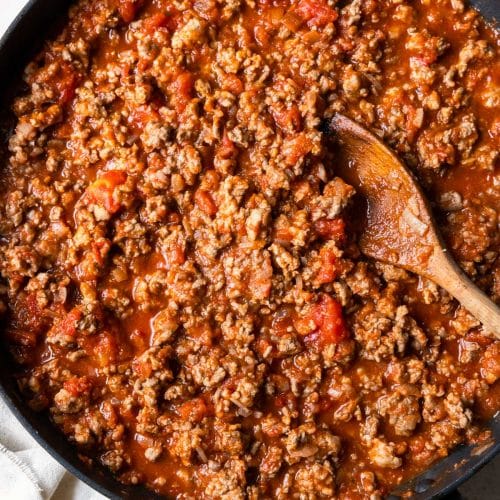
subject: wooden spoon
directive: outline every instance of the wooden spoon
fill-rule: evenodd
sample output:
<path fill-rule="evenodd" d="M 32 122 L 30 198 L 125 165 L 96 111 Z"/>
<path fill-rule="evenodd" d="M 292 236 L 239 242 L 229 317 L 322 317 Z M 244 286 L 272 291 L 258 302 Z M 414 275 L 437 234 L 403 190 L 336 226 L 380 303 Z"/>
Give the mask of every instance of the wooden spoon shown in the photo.
<path fill-rule="evenodd" d="M 449 254 L 435 226 L 429 205 L 412 174 L 386 146 L 371 133 L 350 119 L 337 113 L 329 124 L 329 131 L 334 133 L 341 147 L 342 156 L 348 161 L 340 162 L 339 175 L 362 195 L 367 203 L 366 218 L 363 222 L 363 229 L 359 242 L 361 251 L 368 256 L 406 269 L 433 281 L 449 292 L 454 297 L 483 324 L 484 331 L 500 338 L 500 309 L 464 274 Z"/>

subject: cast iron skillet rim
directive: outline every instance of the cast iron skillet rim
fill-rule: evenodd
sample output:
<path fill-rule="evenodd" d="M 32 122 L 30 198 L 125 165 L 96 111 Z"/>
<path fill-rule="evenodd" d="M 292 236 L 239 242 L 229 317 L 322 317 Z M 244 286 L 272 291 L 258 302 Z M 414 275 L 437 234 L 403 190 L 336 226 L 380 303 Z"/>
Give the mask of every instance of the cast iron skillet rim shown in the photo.
<path fill-rule="evenodd" d="M 40 435 L 36 428 L 31 424 L 21 412 L 14 402 L 6 392 L 1 383 L 0 384 L 0 395 L 10 410 L 21 424 L 42 448 L 47 452 L 60 464 L 73 475 L 101 494 L 113 500 L 122 498 L 121 497 L 113 493 L 96 481 L 87 476 L 84 471 L 78 469 L 66 459 Z M 53 430 L 59 432 L 55 426 Z"/>
<path fill-rule="evenodd" d="M 3 52 L 5 46 L 7 41 L 11 36 L 16 29 L 20 22 L 33 7 L 36 4 L 41 0 L 29 0 L 20 11 L 14 19 L 10 24 L 0 39 L 0 52 Z"/>
<path fill-rule="evenodd" d="M 68 441 L 74 455 L 74 460 L 70 461 L 45 439 L 24 414 L 31 411 L 22 400 L 16 401 L 4 386 L 4 382 L 0 379 L 0 396 L 14 415 L 24 428 L 35 440 L 45 450 L 68 471 L 101 494 L 113 500 L 123 498 L 123 496 L 113 492 L 98 481 L 90 477 L 85 471 L 83 462 L 78 458 L 78 449 Z M 492 444 L 485 450 L 476 456 L 472 454 L 467 460 L 474 464 L 463 473 L 453 478 L 453 470 L 445 471 L 442 475 L 451 475 L 450 480 L 442 481 L 442 486 L 432 490 L 432 497 L 426 496 L 425 489 L 415 495 L 419 498 L 440 498 L 452 492 L 500 453 L 500 440 L 498 434 L 500 412 L 497 412 L 490 422 L 494 436 Z M 16 33 L 22 23 L 34 8 L 42 4 L 45 0 L 29 0 L 21 10 L 0 39 L 0 55 L 7 59 L 4 52 L 9 49 L 8 42 Z M 497 27 L 500 16 L 500 4 L 495 0 L 470 0 L 472 4 L 480 11 L 492 26 Z M 410 482 L 418 485 L 420 481 L 425 481 L 428 474 L 432 475 L 434 469 L 455 454 L 472 450 L 474 446 L 462 445 L 457 449 L 453 449 L 450 456 L 439 461 Z M 130 488 L 134 491 L 137 487 L 125 486 L 114 479 L 117 491 Z M 7 76 L 7 80 L 14 81 L 19 75 L 15 71 Z M 159 498 L 154 492 L 147 492 L 146 496 L 150 498 Z M 65 0 L 66 11 L 75 0 Z M 463 460 L 456 458 L 457 469 L 461 469 L 460 465 Z M 82 467 L 78 468 L 72 461 L 82 463 Z M 137 491 L 136 498 L 146 498 Z M 54 17 L 61 17 L 62 12 L 57 12 Z M 61 432 L 54 425 L 53 432 Z M 399 496 L 388 495 L 397 500 Z M 40 38 L 36 34 L 35 39 Z M 102 468 L 99 464 L 98 469 Z M 128 497 L 127 493 L 123 492 Z"/>

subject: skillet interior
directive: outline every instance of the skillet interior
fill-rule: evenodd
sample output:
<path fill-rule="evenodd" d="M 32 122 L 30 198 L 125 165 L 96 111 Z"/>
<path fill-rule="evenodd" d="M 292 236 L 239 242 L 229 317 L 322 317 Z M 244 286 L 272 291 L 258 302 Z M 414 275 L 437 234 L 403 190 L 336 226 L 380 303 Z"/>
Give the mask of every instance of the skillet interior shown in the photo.
<path fill-rule="evenodd" d="M 0 125 L 0 164 L 5 161 L 6 141 L 10 133 L 14 118 L 9 111 L 9 103 L 21 84 L 20 77 L 23 68 L 43 45 L 43 41 L 58 29 L 64 22 L 64 15 L 72 1 L 68 0 L 30 0 L 0 41 Z M 12 375 L 17 369 L 9 356 L 2 352 L 0 356 L 0 393 L 16 417 L 37 442 L 74 475 L 111 499 L 126 498 L 157 499 L 161 497 L 142 487 L 122 485 L 104 468 L 97 464 L 90 468 L 81 461 L 75 448 L 50 422 L 45 413 L 37 413 L 30 409 L 21 398 Z M 417 500 L 444 496 L 455 489 L 495 456 L 500 453 L 500 412 L 488 423 L 493 435 L 490 442 L 476 446 L 460 445 L 452 454 L 412 480 L 397 488 L 389 498 L 394 499 L 410 496 Z M 500 15 L 500 2 L 496 0 L 477 0 L 469 2 L 496 26 Z"/>

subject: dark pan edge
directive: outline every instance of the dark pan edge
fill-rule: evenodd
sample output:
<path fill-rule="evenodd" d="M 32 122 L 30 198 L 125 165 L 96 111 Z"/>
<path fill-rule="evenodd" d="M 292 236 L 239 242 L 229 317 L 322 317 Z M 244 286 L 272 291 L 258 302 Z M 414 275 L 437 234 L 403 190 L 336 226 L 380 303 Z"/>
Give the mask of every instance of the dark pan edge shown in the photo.
<path fill-rule="evenodd" d="M 12 413 L 24 428 L 31 436 L 45 451 L 68 471 L 80 480 L 103 495 L 112 500 L 119 500 L 121 497 L 113 493 L 96 481 L 87 476 L 87 474 L 70 462 L 64 457 L 52 446 L 44 438 L 25 416 L 20 408 L 0 384 L 0 396 Z"/>
<path fill-rule="evenodd" d="M 432 498 L 441 498 L 451 493 L 500 453 L 500 410 L 490 421 L 487 427 L 492 433 L 491 438 L 481 443 L 470 445 L 462 444 L 453 449 L 450 455 L 440 460 L 421 474 L 398 487 L 392 492 L 389 498 L 393 500 L 407 498 L 411 495 L 412 500 L 424 500 Z"/>
<path fill-rule="evenodd" d="M 0 395 L 16 418 L 37 443 L 73 475 L 103 495 L 113 500 L 125 498 L 150 500 L 164 498 L 143 487 L 121 485 L 106 469 L 97 464 L 90 470 L 78 457 L 78 451 L 50 421 L 47 415 L 33 412 L 21 398 L 12 377 L 15 368 L 9 361 L 0 360 Z M 1 102 L 0 115 L 8 115 L 7 108 L 24 67 L 42 46 L 49 30 L 69 7 L 71 0 L 29 0 L 0 39 L 0 75 L 6 75 L 0 81 L 0 97 Z M 418 476 L 396 489 L 388 498 L 398 499 L 412 492 L 411 498 L 418 500 L 442 497 L 452 492 L 500 453 L 500 411 L 491 421 L 489 425 L 493 435 L 491 443 L 487 448 L 480 451 L 485 445 L 461 445 L 449 455 Z M 496 0 L 469 0 L 471 4 L 497 29 L 500 18 L 500 2 Z"/>
<path fill-rule="evenodd" d="M 500 20 L 500 2 L 497 0 L 469 0 L 470 5 L 480 12 L 482 16 L 486 19 L 490 25 L 498 29 L 498 24 Z"/>
<path fill-rule="evenodd" d="M 12 378 L 5 365 L 0 368 L 0 397 L 23 427 L 42 448 L 68 471 L 80 480 L 106 497 L 112 500 L 128 499 L 157 500 L 164 498 L 160 496 L 143 486 L 124 485 L 117 480 L 108 469 L 96 462 L 91 466 L 86 465 L 78 456 L 78 450 L 50 420 L 47 412 L 38 413 L 30 409 L 26 403 L 22 400 L 15 386 L 14 381 L 6 383 L 6 377 Z"/>

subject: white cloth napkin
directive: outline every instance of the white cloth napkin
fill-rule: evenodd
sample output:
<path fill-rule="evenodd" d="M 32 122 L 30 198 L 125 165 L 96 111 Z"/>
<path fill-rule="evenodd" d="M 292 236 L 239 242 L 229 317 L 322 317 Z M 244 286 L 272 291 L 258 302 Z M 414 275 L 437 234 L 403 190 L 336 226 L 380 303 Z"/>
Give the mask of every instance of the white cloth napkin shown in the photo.
<path fill-rule="evenodd" d="M 44 450 L 37 443 L 21 425 L 9 410 L 4 401 L 0 397 L 0 500 L 104 500 L 105 498 L 84 483 L 78 480 L 68 472 Z"/>

